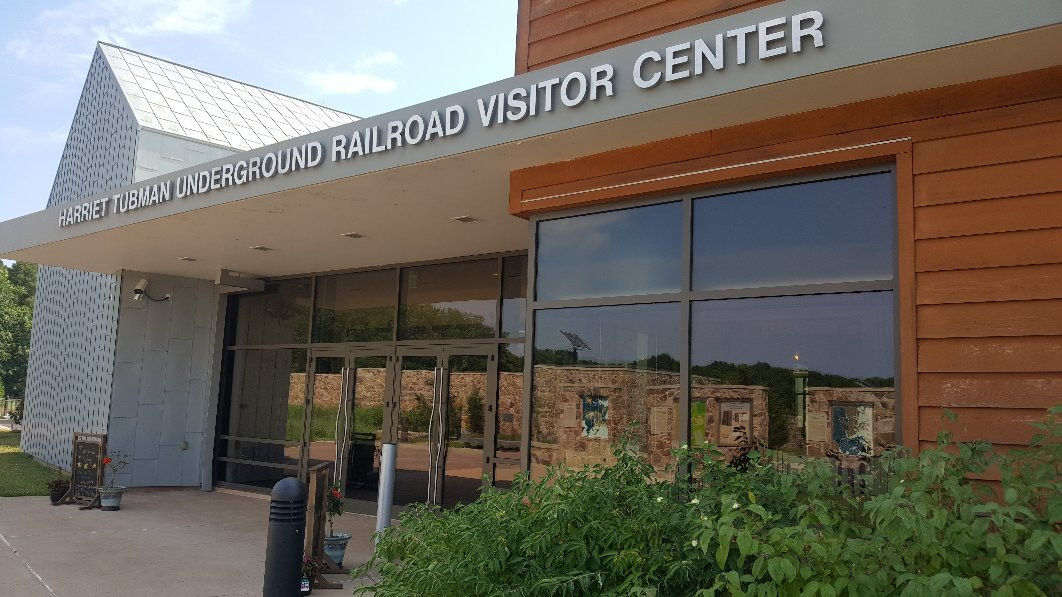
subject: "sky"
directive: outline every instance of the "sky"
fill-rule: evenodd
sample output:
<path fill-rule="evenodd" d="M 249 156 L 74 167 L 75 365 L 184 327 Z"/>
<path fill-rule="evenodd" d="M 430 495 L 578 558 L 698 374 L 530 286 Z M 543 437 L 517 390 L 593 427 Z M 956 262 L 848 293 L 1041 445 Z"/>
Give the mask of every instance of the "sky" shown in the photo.
<path fill-rule="evenodd" d="M 278 0 L 76 0 L 49 2 L 0 2 L 0 182 L 0 222 L 44 208 L 97 41 L 105 41 L 163 59 L 365 117 L 379 114 L 512 76 L 515 59 L 516 0 L 310 0 L 298 3 Z"/>

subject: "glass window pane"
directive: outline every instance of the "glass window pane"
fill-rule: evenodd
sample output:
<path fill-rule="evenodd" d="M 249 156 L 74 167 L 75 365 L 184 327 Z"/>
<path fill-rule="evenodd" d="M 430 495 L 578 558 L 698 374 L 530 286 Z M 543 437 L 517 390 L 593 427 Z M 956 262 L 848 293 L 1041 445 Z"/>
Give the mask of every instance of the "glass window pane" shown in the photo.
<path fill-rule="evenodd" d="M 235 341 L 235 345 L 258 345 L 308 343 L 311 288 L 311 280 L 307 278 L 300 278 L 267 282 L 263 293 L 239 295 Z"/>
<path fill-rule="evenodd" d="M 571 217 L 540 222 L 537 229 L 536 300 L 553 300 L 675 292 L 682 289 L 682 203 L 674 202 L 664 204 Z"/>
<path fill-rule="evenodd" d="M 224 435 L 268 441 L 228 441 L 221 455 L 231 458 L 266 463 L 283 467 L 287 470 L 297 469 L 301 448 L 306 385 L 306 350 L 238 350 L 234 355 L 229 405 L 227 411 L 222 414 Z M 269 483 L 280 468 L 230 463 L 222 463 L 221 478 L 225 481 L 248 484 Z"/>
<path fill-rule="evenodd" d="M 498 292 L 498 263 L 496 259 L 489 259 L 413 267 L 402 269 L 401 280 L 402 297 L 400 309 L 399 339 L 494 338 L 496 325 Z"/>
<path fill-rule="evenodd" d="M 525 336 L 525 322 L 527 287 L 527 255 L 503 258 L 502 305 L 501 336 L 509 338 L 521 338 Z"/>
<path fill-rule="evenodd" d="M 541 310 L 535 314 L 535 340 L 532 394 L 531 471 L 533 477 L 540 478 L 546 466 L 563 462 L 572 467 L 610 461 L 613 442 L 625 432 L 632 429 L 634 444 L 659 471 L 670 462 L 670 452 L 677 438 L 675 423 L 679 396 L 679 366 L 682 355 L 680 336 L 680 303 Z"/>
<path fill-rule="evenodd" d="M 518 459 L 520 455 L 520 446 L 523 412 L 524 386 L 524 345 L 520 344 L 500 345 L 499 358 L 498 403 L 496 415 L 496 457 Z"/>
<path fill-rule="evenodd" d="M 699 199 L 693 205 L 693 290 L 761 287 L 866 280 L 893 279 L 894 265 L 895 200 L 891 173 L 883 173 L 761 189 Z"/>
<path fill-rule="evenodd" d="M 691 440 L 734 446 L 750 441 L 767 443 L 771 448 L 820 457 L 831 451 L 853 454 L 863 451 L 879 453 L 883 446 L 895 444 L 894 333 L 893 292 L 853 293 L 694 302 L 691 317 Z"/>
<path fill-rule="evenodd" d="M 320 277 L 317 281 L 313 331 L 313 342 L 363 342 L 392 340 L 394 323 L 396 270 L 383 270 Z"/>

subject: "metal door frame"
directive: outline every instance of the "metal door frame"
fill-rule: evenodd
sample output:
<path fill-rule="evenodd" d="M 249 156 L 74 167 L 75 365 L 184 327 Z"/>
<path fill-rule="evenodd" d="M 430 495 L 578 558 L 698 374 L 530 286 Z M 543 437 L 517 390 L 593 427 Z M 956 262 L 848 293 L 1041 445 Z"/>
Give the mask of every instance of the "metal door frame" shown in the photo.
<path fill-rule="evenodd" d="M 382 403 L 385 416 L 382 441 L 387 441 L 386 415 L 392 401 L 395 373 L 395 365 L 397 361 L 394 348 L 340 347 L 310 347 L 308 355 L 307 375 L 302 438 L 299 466 L 299 478 L 306 482 L 308 473 L 308 459 L 317 358 L 344 358 L 344 364 L 341 370 L 340 407 L 337 417 L 343 421 L 343 434 L 341 439 L 338 426 L 336 432 L 335 476 L 333 482 L 342 482 L 345 469 L 344 459 L 348 450 L 350 438 L 351 412 L 355 397 L 356 374 L 355 359 L 362 357 L 386 358 L 384 389 Z"/>
<path fill-rule="evenodd" d="M 389 408 L 385 417 L 385 440 L 398 445 L 398 427 L 400 414 L 402 359 L 406 357 L 436 357 L 435 381 L 431 415 L 432 423 L 438 422 L 437 431 L 429 435 L 428 504 L 442 505 L 445 486 L 445 465 L 449 446 L 446 440 L 449 406 L 450 375 L 449 360 L 451 356 L 487 356 L 487 364 L 484 403 L 484 432 L 482 454 L 482 473 L 493 477 L 498 393 L 498 346 L 494 344 L 454 344 L 424 346 L 397 346 L 393 365 L 390 369 L 393 375 Z M 434 466 L 432 450 L 433 444 L 435 449 Z"/>

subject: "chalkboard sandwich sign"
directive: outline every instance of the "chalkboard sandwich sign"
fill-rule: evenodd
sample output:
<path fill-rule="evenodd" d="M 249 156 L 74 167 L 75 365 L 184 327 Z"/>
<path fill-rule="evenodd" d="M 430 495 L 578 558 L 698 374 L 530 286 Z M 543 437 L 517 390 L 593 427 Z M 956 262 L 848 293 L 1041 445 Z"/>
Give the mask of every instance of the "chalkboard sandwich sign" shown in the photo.
<path fill-rule="evenodd" d="M 67 493 L 54 505 L 71 503 L 84 504 L 83 508 L 91 508 L 100 506 L 98 489 L 104 482 L 104 466 L 103 462 L 106 457 L 106 448 L 107 438 L 106 434 L 73 433 L 73 452 L 71 462 L 70 487 Z"/>

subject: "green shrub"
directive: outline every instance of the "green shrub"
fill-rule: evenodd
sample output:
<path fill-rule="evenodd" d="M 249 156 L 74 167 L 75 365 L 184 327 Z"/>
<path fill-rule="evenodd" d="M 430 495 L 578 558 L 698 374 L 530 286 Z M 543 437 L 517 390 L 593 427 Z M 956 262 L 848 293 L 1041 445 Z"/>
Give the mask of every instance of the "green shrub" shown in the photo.
<path fill-rule="evenodd" d="M 1062 584 L 1062 482 L 1062 428 L 1053 421 L 1062 408 L 1054 408 L 1030 450 L 1012 451 L 1004 458 L 994 454 L 987 444 L 951 444 L 943 433 L 938 446 L 912 458 L 894 452 L 882 458 L 887 482 L 877 495 L 867 495 L 841 482 L 827 463 L 810 461 L 795 472 L 777 470 L 768 456 L 752 452 L 747 472 L 726 466 L 712 447 L 677 450 L 678 470 L 692 472 L 673 481 L 657 481 L 653 468 L 622 443 L 616 450 L 617 463 L 575 470 L 554 467 L 539 483 L 520 476 L 509 491 L 486 489 L 478 501 L 441 514 L 422 506 L 403 513 L 400 524 L 383 532 L 373 559 L 353 573 L 372 575 L 377 583 L 362 590 L 382 596 L 547 595 L 1028 595 L 1057 594 Z M 990 488 L 965 477 L 997 465 L 1003 479 L 1001 500 L 989 501 Z"/>

